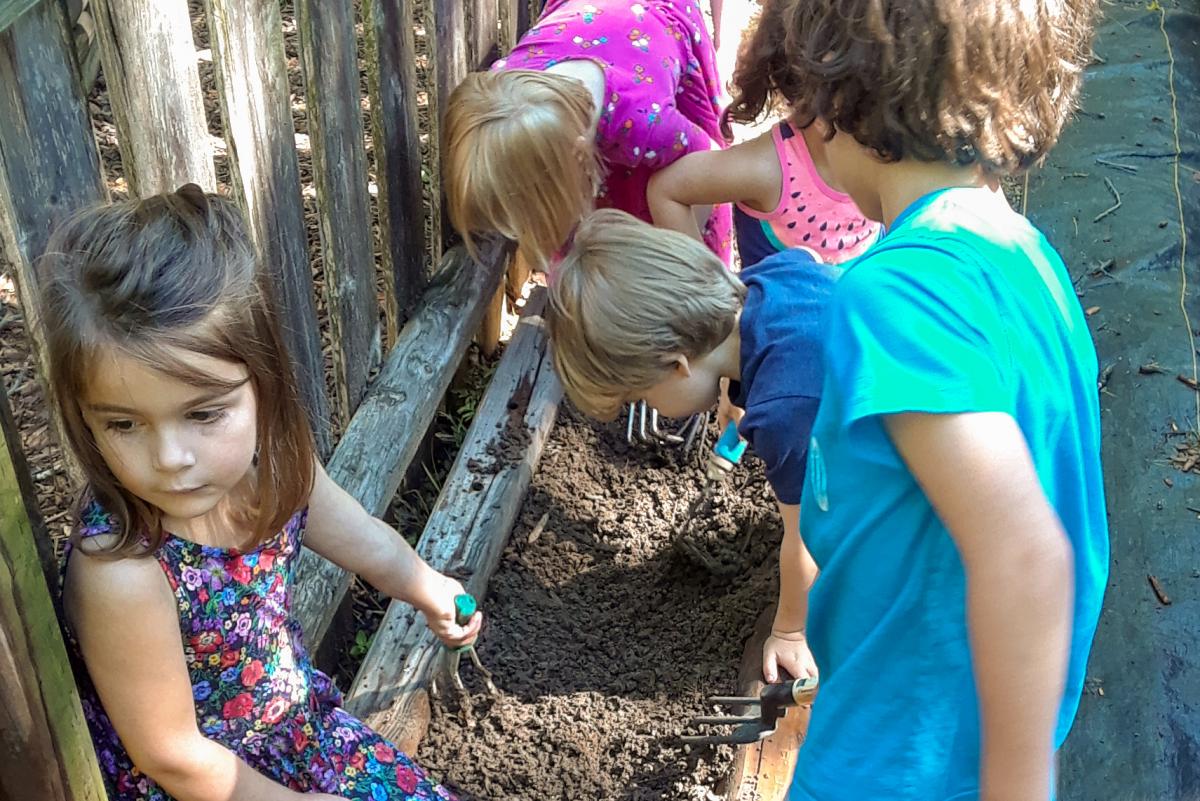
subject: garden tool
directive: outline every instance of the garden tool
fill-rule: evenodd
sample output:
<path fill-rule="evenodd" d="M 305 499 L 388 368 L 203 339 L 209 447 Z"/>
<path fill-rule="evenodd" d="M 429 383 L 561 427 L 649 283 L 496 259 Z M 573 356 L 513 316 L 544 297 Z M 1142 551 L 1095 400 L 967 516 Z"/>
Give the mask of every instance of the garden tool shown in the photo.
<path fill-rule="evenodd" d="M 690 724 L 694 726 L 734 726 L 733 730 L 727 734 L 704 735 L 686 735 L 679 737 L 683 745 L 751 744 L 763 740 L 775 732 L 779 720 L 785 716 L 788 708 L 811 703 L 818 689 L 818 680 L 815 676 L 766 685 L 757 697 L 716 696 L 708 699 L 711 704 L 727 707 L 757 707 L 757 714 L 738 716 L 711 716 L 694 718 Z"/>
<path fill-rule="evenodd" d="M 459 673 L 460 660 L 464 652 L 468 654 L 472 663 L 484 680 L 488 691 L 492 695 L 498 695 L 498 691 L 494 683 L 490 672 L 482 665 L 473 643 L 450 650 L 450 676 L 456 690 L 460 693 L 465 693 L 465 688 Z M 470 594 L 464 593 L 455 596 L 454 601 L 457 624 L 461 626 L 469 622 L 477 610 L 478 606 L 476 599 Z"/>
<path fill-rule="evenodd" d="M 704 513 L 710 504 L 718 486 L 725 481 L 733 469 L 740 461 L 748 444 L 740 438 L 736 422 L 730 421 L 708 455 L 705 467 L 705 481 L 700 494 L 692 503 L 682 520 L 677 524 L 672 539 L 676 545 L 687 550 L 703 564 L 710 564 L 712 560 L 700 551 L 682 535 L 689 522 Z"/>
<path fill-rule="evenodd" d="M 697 433 L 707 422 L 707 414 L 697 414 L 688 418 L 676 433 L 672 433 L 659 428 L 659 412 L 644 401 L 629 403 L 626 437 L 628 443 L 632 445 L 635 441 L 648 442 L 660 442 L 675 445 L 682 445 L 685 451 L 690 450 Z"/>

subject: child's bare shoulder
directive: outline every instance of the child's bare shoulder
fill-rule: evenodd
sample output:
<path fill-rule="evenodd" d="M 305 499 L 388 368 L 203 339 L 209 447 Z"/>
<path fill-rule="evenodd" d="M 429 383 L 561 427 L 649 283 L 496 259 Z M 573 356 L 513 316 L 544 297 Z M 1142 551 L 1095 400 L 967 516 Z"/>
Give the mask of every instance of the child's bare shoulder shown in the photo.
<path fill-rule="evenodd" d="M 170 589 L 159 561 L 151 556 L 130 556 L 115 558 L 106 556 L 106 550 L 116 543 L 116 535 L 101 534 L 82 540 L 75 548 L 67 564 L 63 596 L 67 613 L 73 626 L 89 620 L 121 620 L 146 610 L 148 605 L 173 603 Z"/>

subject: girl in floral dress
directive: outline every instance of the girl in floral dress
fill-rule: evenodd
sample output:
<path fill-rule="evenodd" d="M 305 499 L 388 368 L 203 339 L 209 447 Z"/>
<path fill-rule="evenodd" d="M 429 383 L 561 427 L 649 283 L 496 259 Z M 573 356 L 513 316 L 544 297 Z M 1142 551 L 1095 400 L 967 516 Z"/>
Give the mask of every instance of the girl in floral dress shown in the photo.
<path fill-rule="evenodd" d="M 688 153 L 724 147 L 719 124 L 721 89 L 714 50 L 700 0 L 549 0 L 539 20 L 489 73 L 472 74 L 450 95 L 446 112 L 445 184 L 451 221 L 473 249 L 478 236 L 497 233 L 516 241 L 531 267 L 544 270 L 586 212 L 596 206 L 617 208 L 651 222 L 646 190 L 651 175 Z M 695 209 L 706 244 L 728 263 L 731 243 L 731 213 L 728 204 Z"/>
<path fill-rule="evenodd" d="M 88 481 L 65 571 L 64 598 L 68 621 L 85 668 L 80 680 L 86 715 L 112 801 L 293 801 L 447 799 L 454 797 L 383 738 L 340 708 L 340 693 L 309 659 L 289 600 L 301 543 L 423 612 L 432 631 L 450 646 L 473 641 L 481 623 L 477 614 L 465 627 L 455 624 L 453 598 L 463 587 L 425 564 L 399 535 L 334 484 L 314 457 L 312 438 L 262 286 L 263 276 L 235 205 L 189 184 L 178 192 L 86 210 L 61 227 L 50 247 L 41 284 L 54 394 L 68 439 Z"/>

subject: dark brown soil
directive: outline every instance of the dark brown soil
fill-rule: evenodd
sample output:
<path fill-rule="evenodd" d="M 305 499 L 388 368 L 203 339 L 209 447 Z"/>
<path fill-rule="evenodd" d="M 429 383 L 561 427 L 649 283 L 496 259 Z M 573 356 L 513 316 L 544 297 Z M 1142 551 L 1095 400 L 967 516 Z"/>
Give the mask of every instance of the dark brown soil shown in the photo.
<path fill-rule="evenodd" d="M 692 526 L 713 543 L 726 543 L 727 533 L 745 541 L 737 575 L 718 577 L 688 561 L 670 543 L 672 526 L 700 491 L 703 473 L 696 457 L 682 464 L 677 451 L 626 445 L 623 425 L 594 426 L 572 409 L 563 409 L 484 604 L 486 621 L 478 652 L 502 692 L 494 702 L 481 693 L 466 659 L 461 670 L 473 694 L 468 715 L 450 695 L 436 705 L 430 730 L 418 754 L 419 761 L 470 799 L 707 799 L 721 793 L 733 752 L 727 748 L 690 753 L 673 742 L 694 715 L 712 713 L 705 696 L 735 691 L 741 653 L 759 612 L 775 598 L 780 525 L 760 464 L 749 459 L 716 494 L 709 518 Z"/>

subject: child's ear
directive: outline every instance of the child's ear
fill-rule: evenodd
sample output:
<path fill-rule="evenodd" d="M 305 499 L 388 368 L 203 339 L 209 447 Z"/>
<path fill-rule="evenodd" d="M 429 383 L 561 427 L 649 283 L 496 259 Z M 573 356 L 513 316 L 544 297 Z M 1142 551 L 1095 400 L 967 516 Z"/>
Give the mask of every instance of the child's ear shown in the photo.
<path fill-rule="evenodd" d="M 671 357 L 672 368 L 680 378 L 687 378 L 691 377 L 691 368 L 688 358 L 682 354 L 676 354 Z"/>

